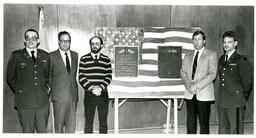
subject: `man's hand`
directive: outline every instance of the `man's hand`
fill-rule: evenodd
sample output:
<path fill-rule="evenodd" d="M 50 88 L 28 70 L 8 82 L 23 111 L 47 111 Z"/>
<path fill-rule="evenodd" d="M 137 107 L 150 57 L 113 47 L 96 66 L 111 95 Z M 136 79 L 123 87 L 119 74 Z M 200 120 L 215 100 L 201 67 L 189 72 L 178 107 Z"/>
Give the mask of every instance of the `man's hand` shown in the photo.
<path fill-rule="evenodd" d="M 93 94 L 97 96 L 100 96 L 102 91 L 102 88 L 99 86 L 95 85 L 94 87 L 93 85 L 92 92 Z"/>

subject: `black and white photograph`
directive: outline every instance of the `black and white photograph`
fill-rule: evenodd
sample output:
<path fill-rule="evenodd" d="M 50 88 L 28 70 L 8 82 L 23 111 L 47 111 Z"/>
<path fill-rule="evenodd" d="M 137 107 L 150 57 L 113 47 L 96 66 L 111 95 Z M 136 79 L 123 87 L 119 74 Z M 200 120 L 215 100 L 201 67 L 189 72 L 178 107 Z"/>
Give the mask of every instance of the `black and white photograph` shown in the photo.
<path fill-rule="evenodd" d="M 4 55 L 1 59 L 1 107 L 2 111 L 0 125 L 2 134 L 21 134 L 25 133 L 48 134 L 67 133 L 82 136 L 98 136 L 102 134 L 109 134 L 118 137 L 118 134 L 160 134 L 165 137 L 174 136 L 207 135 L 226 136 L 239 135 L 255 136 L 254 109 L 254 46 L 255 4 L 249 0 L 229 2 L 224 0 L 213 2 L 192 1 L 152 0 L 152 2 L 142 1 L 87 1 L 46 1 L 32 0 L 20 1 L 4 0 L 1 4 L 1 40 L 0 55 Z"/>

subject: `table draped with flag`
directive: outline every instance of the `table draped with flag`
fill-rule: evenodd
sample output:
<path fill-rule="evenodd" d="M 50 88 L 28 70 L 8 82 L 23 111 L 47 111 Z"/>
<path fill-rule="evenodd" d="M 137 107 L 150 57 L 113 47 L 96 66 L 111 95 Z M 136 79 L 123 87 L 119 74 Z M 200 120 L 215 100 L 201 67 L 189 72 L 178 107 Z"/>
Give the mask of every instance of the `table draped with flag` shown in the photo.
<path fill-rule="evenodd" d="M 138 66 L 138 77 L 115 77 L 114 75 L 111 83 L 108 88 L 110 97 L 127 98 L 141 98 L 168 97 L 171 95 L 184 95 L 185 88 L 182 82 L 181 78 L 158 78 L 158 46 L 182 46 L 182 57 L 183 59 L 186 52 L 194 50 L 192 38 L 193 31 L 194 32 L 201 29 L 197 28 L 176 28 L 154 27 L 149 28 L 140 28 L 142 33 L 143 38 L 138 40 L 141 41 L 140 50 L 140 63 Z M 109 27 L 97 28 L 98 32 L 101 30 L 101 33 L 94 33 L 104 38 L 105 50 L 111 42 L 106 41 L 117 41 L 115 35 L 120 35 L 118 34 L 114 35 L 110 32 L 105 31 L 106 33 L 104 34 L 104 30 L 110 30 Z M 120 41 L 122 42 L 122 39 L 129 38 L 125 34 L 134 35 L 129 32 L 123 31 L 120 32 L 124 33 L 124 36 Z M 109 36 L 114 36 L 115 40 L 111 40 Z M 117 28 L 120 30 L 121 28 Z"/>

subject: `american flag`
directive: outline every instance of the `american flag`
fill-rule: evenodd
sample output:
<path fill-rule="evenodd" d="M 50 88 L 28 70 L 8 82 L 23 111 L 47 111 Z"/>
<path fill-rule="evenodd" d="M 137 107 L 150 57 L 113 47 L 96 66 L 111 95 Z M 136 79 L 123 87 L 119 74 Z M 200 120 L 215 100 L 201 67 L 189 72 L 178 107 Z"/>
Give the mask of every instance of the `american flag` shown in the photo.
<path fill-rule="evenodd" d="M 193 31 L 194 32 L 201 29 L 199 28 L 175 28 L 153 27 L 148 28 L 143 28 L 142 31 L 143 33 L 138 40 L 141 41 L 140 49 L 141 51 L 141 61 L 138 68 L 139 75 L 135 78 L 127 77 L 114 77 L 109 88 L 109 89 L 114 96 L 122 98 L 125 97 L 133 97 L 135 94 L 134 98 L 139 97 L 149 97 L 161 96 L 161 95 L 165 96 L 166 93 L 170 93 L 171 90 L 173 95 L 179 95 L 184 92 L 185 88 L 180 78 L 170 79 L 172 78 L 158 78 L 158 45 L 165 46 L 182 46 L 182 59 L 188 51 L 194 50 L 192 38 Z M 141 40 L 141 36 L 143 37 Z"/>

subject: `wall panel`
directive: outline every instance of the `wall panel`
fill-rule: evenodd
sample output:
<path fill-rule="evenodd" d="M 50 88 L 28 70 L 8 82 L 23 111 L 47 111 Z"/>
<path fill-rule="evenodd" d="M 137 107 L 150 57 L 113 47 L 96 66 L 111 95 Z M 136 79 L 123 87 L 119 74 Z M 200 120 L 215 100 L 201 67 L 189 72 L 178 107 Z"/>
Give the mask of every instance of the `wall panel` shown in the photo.
<path fill-rule="evenodd" d="M 47 24 L 49 47 L 49 52 L 58 49 L 57 33 L 64 30 L 69 31 L 72 37 L 71 49 L 78 52 L 80 57 L 90 51 L 88 42 L 93 33 L 94 27 L 150 27 L 154 26 L 173 27 L 201 27 L 206 34 L 207 38 L 207 47 L 217 52 L 219 57 L 222 53 L 221 42 L 221 36 L 224 31 L 232 29 L 238 32 L 239 36 L 239 50 L 242 50 L 252 65 L 254 60 L 254 8 L 250 7 L 194 6 L 166 5 L 67 5 L 63 4 L 57 5 L 49 4 L 44 6 L 45 12 L 45 17 Z M 21 129 L 16 112 L 13 108 L 13 95 L 6 83 L 6 68 L 10 53 L 16 49 L 23 48 L 23 34 L 26 29 L 31 28 L 38 28 L 38 5 L 20 4 L 4 4 L 4 11 L 4 75 L 3 122 L 3 132 L 21 132 Z M 152 127 L 161 127 L 165 121 L 166 108 L 160 102 L 155 100 L 151 101 L 142 101 L 138 100 L 135 102 L 127 102 L 120 108 L 119 117 L 119 127 L 125 129 L 131 128 Z M 77 114 L 77 131 L 83 132 L 84 124 L 83 101 L 84 97 L 83 89 L 79 85 L 79 98 Z M 247 121 L 253 121 L 253 94 L 249 100 L 245 116 Z M 180 112 L 179 110 L 179 125 L 186 125 L 186 106 L 185 104 Z M 109 129 L 113 129 L 114 124 L 113 120 L 114 114 L 112 102 L 109 103 Z M 217 118 L 217 113 L 215 109 L 215 104 L 212 105 L 211 123 L 218 123 Z M 94 128 L 98 131 L 98 120 L 96 114 Z M 49 131 L 52 131 L 52 127 L 49 123 Z M 215 85 L 216 91 L 218 82 Z"/>

